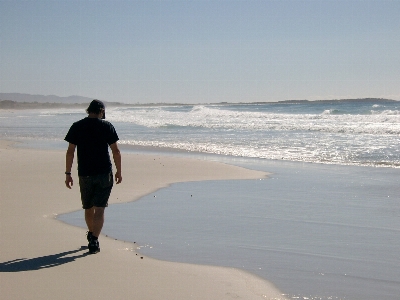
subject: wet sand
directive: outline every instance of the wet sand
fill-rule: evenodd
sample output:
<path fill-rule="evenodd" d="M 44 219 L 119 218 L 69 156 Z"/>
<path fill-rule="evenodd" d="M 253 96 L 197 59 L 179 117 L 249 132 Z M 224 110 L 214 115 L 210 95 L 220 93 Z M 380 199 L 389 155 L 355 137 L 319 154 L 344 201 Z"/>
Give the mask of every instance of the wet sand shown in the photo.
<path fill-rule="evenodd" d="M 145 257 L 136 252 L 136 245 L 102 236 L 100 238 L 101 252 L 95 255 L 87 255 L 85 229 L 67 225 L 55 219 L 58 214 L 79 210 L 81 206 L 77 174 L 73 172 L 75 184 L 71 191 L 64 186 L 65 152 L 56 150 L 38 150 L 15 148 L 9 142 L 0 141 L 1 202 L 0 219 L 1 250 L 0 255 L 0 288 L 4 297 L 8 299 L 84 299 L 88 298 L 107 299 L 228 299 L 234 298 L 251 299 L 284 299 L 281 292 L 276 289 L 274 285 L 256 276 L 237 269 L 209 266 L 167 262 Z M 266 173 L 220 163 L 187 158 L 162 156 L 153 154 L 143 154 L 123 153 L 123 183 L 114 187 L 109 204 L 132 201 L 175 182 L 232 179 L 247 179 L 264 178 Z"/>

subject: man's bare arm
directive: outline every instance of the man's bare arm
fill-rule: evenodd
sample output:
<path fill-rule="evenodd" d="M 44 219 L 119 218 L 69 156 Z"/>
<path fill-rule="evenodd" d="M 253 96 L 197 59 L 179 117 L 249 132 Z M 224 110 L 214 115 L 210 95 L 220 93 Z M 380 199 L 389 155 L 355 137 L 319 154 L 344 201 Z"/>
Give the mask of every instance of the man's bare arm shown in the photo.
<path fill-rule="evenodd" d="M 76 145 L 69 143 L 68 148 L 66 154 L 66 173 L 71 173 L 74 157 Z M 66 174 L 66 178 L 65 183 L 67 188 L 71 189 L 71 188 L 73 185 L 73 180 L 71 174 Z"/>
<path fill-rule="evenodd" d="M 122 172 L 121 165 L 122 159 L 121 155 L 117 142 L 112 144 L 111 143 L 110 147 L 112 151 L 114 163 L 116 168 L 116 172 L 115 177 L 116 184 L 118 184 L 122 182 Z"/>

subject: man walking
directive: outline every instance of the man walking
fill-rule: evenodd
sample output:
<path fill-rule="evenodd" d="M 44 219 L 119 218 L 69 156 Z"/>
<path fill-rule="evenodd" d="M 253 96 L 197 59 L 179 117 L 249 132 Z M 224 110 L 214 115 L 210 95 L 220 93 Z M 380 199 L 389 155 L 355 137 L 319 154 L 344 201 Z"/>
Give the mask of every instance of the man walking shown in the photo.
<path fill-rule="evenodd" d="M 117 142 L 119 139 L 117 134 L 113 125 L 105 120 L 105 108 L 104 103 L 98 100 L 93 100 L 87 109 L 88 117 L 74 123 L 70 128 L 65 139 L 69 144 L 66 154 L 66 178 L 65 183 L 67 188 L 71 189 L 73 185 L 73 179 L 71 175 L 71 171 L 74 158 L 75 148 L 77 148 L 78 164 L 78 171 L 80 190 L 83 209 L 85 210 L 85 219 L 88 229 L 88 234 L 87 234 L 89 253 L 93 254 L 101 251 L 100 250 L 98 239 L 104 223 L 104 210 L 108 205 L 108 201 L 113 185 L 112 165 L 108 149 L 110 146 L 112 153 L 114 162 L 116 169 L 115 178 L 116 184 L 122 183 L 121 166 L 121 154 Z"/>

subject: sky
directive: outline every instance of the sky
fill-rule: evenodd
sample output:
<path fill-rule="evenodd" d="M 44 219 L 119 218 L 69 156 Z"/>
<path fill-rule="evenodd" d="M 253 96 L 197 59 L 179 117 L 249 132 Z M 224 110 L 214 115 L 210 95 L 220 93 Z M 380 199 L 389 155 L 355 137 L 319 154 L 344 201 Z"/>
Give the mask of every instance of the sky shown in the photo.
<path fill-rule="evenodd" d="M 375 97 L 400 100 L 400 0 L 188 0 L 182 1 L 168 0 L 122 1 L 70 0 L 6 1 L 0 0 L 0 92 L 66 96 L 77 95 L 114 102 L 135 103 L 204 103 L 227 102 L 263 102 L 287 100 L 313 100 Z"/>

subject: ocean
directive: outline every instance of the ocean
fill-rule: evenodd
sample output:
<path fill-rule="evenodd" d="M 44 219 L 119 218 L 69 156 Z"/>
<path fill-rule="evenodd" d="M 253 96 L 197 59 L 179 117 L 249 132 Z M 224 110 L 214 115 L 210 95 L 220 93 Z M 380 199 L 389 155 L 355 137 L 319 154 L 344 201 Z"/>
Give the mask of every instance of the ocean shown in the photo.
<path fill-rule="evenodd" d="M 120 137 L 120 143 L 135 146 L 146 146 L 240 157 L 346 165 L 377 166 L 400 167 L 399 145 L 400 125 L 400 101 L 377 101 L 373 102 L 361 101 L 337 102 L 328 101 L 297 103 L 231 104 L 147 106 L 120 107 L 107 109 L 107 119 L 113 123 Z M 85 116 L 83 109 L 50 110 L 31 110 L 8 112 L 0 112 L 0 138 L 16 138 L 38 144 L 44 141 L 57 143 L 62 140 L 71 123 Z"/>
<path fill-rule="evenodd" d="M 219 181 L 178 183 L 144 197 L 134 203 L 111 205 L 107 210 L 107 219 L 103 233 L 116 238 L 137 243 L 140 252 L 158 259 L 241 268 L 271 281 L 291 299 L 347 299 L 352 300 L 397 299 L 400 294 L 400 260 L 398 253 L 400 246 L 400 145 L 400 102 L 380 101 L 373 102 L 354 101 L 350 102 L 315 102 L 259 104 L 231 104 L 124 107 L 107 109 L 107 119 L 113 123 L 117 130 L 125 151 L 141 151 L 141 146 L 180 151 L 162 152 L 166 155 L 189 155 L 203 159 L 215 160 L 272 173 L 271 178 L 260 180 Z M 30 147 L 66 149 L 66 143 L 62 141 L 71 123 L 85 116 L 84 111 L 72 110 L 60 110 L 0 111 L 0 136 L 4 139 L 15 139 Z M 84 227 L 82 212 L 58 216 L 61 221 Z"/>

